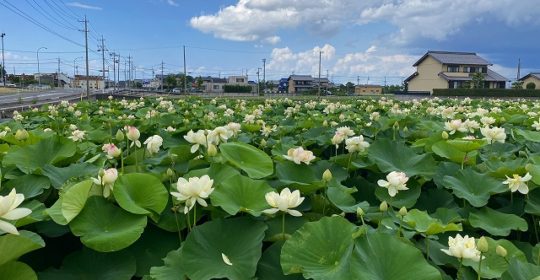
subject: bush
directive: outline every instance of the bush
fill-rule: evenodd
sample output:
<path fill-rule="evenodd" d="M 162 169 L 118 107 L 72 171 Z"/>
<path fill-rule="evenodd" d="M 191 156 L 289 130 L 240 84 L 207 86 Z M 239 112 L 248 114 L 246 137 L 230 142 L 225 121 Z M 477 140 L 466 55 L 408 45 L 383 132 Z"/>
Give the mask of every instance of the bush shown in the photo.
<path fill-rule="evenodd" d="M 252 91 L 252 87 L 251 86 L 235 85 L 225 85 L 223 88 L 225 93 L 249 93 Z"/>
<path fill-rule="evenodd" d="M 540 91 L 537 91 L 529 89 L 433 89 L 433 96 L 453 96 L 486 97 L 540 97 Z"/>
<path fill-rule="evenodd" d="M 527 82 L 526 89 L 531 90 L 535 90 L 536 88 L 536 84 L 532 82 L 528 83 Z"/>

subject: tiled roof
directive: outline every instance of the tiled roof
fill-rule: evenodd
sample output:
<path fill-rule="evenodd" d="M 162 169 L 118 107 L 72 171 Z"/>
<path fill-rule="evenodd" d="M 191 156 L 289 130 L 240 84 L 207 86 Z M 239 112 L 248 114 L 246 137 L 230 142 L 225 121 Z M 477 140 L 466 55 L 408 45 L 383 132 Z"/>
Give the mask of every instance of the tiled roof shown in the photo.
<path fill-rule="evenodd" d="M 288 78 L 294 80 L 307 80 L 312 81 L 314 80 L 312 76 L 310 75 L 292 75 Z"/>
<path fill-rule="evenodd" d="M 501 75 L 489 69 L 488 68 L 488 72 L 484 75 L 484 80 L 487 81 L 500 82 L 504 82 L 508 81 L 508 79 Z M 449 76 L 441 72 L 439 76 L 448 81 L 452 80 L 453 81 L 471 81 L 472 79 L 472 75 L 471 75 L 467 77 L 455 77 Z"/>
<path fill-rule="evenodd" d="M 490 63 L 475 53 L 469 52 L 459 52 L 437 51 L 428 51 L 425 55 L 416 62 L 413 66 L 417 66 L 425 59 L 430 56 L 441 63 L 446 64 L 473 65 L 490 65 Z"/>
<path fill-rule="evenodd" d="M 538 73 L 532 72 L 534 73 L 530 73 L 523 77 L 518 80 L 522 81 L 530 77 L 533 77 L 539 80 L 540 80 L 540 73 Z"/>

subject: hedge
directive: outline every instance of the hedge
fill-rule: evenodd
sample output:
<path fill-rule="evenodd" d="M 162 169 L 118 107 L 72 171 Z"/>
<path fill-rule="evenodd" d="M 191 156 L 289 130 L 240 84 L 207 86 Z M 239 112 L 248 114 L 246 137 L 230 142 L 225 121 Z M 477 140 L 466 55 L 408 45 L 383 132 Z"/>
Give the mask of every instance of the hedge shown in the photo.
<path fill-rule="evenodd" d="M 540 90 L 516 89 L 434 89 L 432 96 L 458 96 L 481 97 L 540 97 Z"/>
<path fill-rule="evenodd" d="M 224 92 L 227 93 L 249 93 L 252 91 L 252 87 L 251 86 L 235 85 L 225 85 L 223 88 Z"/>

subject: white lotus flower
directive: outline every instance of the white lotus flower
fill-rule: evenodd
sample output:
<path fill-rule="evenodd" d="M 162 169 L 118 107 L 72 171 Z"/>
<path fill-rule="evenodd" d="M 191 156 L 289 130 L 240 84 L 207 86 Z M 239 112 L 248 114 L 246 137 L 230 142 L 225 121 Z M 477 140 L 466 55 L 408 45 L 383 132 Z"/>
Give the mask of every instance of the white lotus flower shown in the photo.
<path fill-rule="evenodd" d="M 521 176 L 517 174 L 513 174 L 513 177 L 511 178 L 507 176 L 506 175 L 507 180 L 504 181 L 503 184 L 507 184 L 512 192 L 514 192 L 518 191 L 523 194 L 527 194 L 529 191 L 527 184 L 528 181 L 532 179 L 532 176 L 528 173 L 523 177 L 521 177 Z"/>
<path fill-rule="evenodd" d="M 459 259 L 470 259 L 474 261 L 480 261 L 481 252 L 477 249 L 475 239 L 474 237 L 469 237 L 466 234 L 463 238 L 460 234 L 457 234 L 455 238 L 449 237 L 448 242 L 449 249 L 440 249 L 448 255 L 453 256 Z"/>
<path fill-rule="evenodd" d="M 131 147 L 133 147 L 135 144 L 137 147 L 141 147 L 141 142 L 138 140 L 140 136 L 140 132 L 139 131 L 136 127 L 130 126 L 125 126 L 124 129 L 126 133 L 126 137 L 132 142 L 130 146 Z"/>
<path fill-rule="evenodd" d="M 355 135 L 355 132 L 347 126 L 343 126 L 336 129 L 336 134 L 340 134 L 346 136 L 346 137 L 350 137 Z"/>
<path fill-rule="evenodd" d="M 118 177 L 118 173 L 117 169 L 113 168 L 110 168 L 105 170 L 101 171 L 97 178 L 92 178 L 92 180 L 95 184 L 103 186 L 103 197 L 108 198 L 113 190 L 115 181 L 116 181 Z"/>
<path fill-rule="evenodd" d="M 487 126 L 480 129 L 481 133 L 487 141 L 487 142 L 491 144 L 491 143 L 496 142 L 505 143 L 506 135 L 504 128 L 496 127 L 490 128 Z"/>
<path fill-rule="evenodd" d="M 111 159 L 114 158 L 115 158 L 121 155 L 121 149 L 120 149 L 112 143 L 107 143 L 109 144 L 104 144 L 102 147 L 102 151 L 106 153 L 107 153 L 107 158 Z"/>
<path fill-rule="evenodd" d="M 406 173 L 393 171 L 387 175 L 386 178 L 388 180 L 383 180 L 381 179 L 377 181 L 377 183 L 380 187 L 387 188 L 390 196 L 393 197 L 401 190 L 407 190 L 409 189 L 405 186 L 409 178 L 404 174 Z"/>
<path fill-rule="evenodd" d="M 265 198 L 267 202 L 272 208 L 264 210 L 263 213 L 268 214 L 274 214 L 279 211 L 281 211 L 297 217 L 302 216 L 301 212 L 291 209 L 297 207 L 303 202 L 305 198 L 300 196 L 300 191 L 296 190 L 291 193 L 290 188 L 284 188 L 279 194 L 276 192 L 272 192 L 266 193 Z"/>
<path fill-rule="evenodd" d="M 212 143 L 218 146 L 220 142 L 227 142 L 229 138 L 233 137 L 233 132 L 227 128 L 222 126 L 221 127 L 217 127 L 213 130 L 209 131 L 207 137 L 208 143 Z"/>
<path fill-rule="evenodd" d="M 207 140 L 206 135 L 204 130 L 200 130 L 195 133 L 191 129 L 184 137 L 185 140 L 192 144 L 194 144 L 191 148 L 191 153 L 195 153 L 199 148 L 202 144 L 202 146 L 207 146 Z"/>
<path fill-rule="evenodd" d="M 292 148 L 288 150 L 287 155 L 284 155 L 284 158 L 291 161 L 295 162 L 297 164 L 306 163 L 304 164 L 309 165 L 313 159 L 314 160 L 316 158 L 311 151 L 307 150 L 305 150 L 301 147 L 297 147 L 299 148 Z"/>
<path fill-rule="evenodd" d="M 532 126 L 535 130 L 540 131 L 540 117 L 538 121 L 534 121 L 532 125 Z"/>
<path fill-rule="evenodd" d="M 454 134 L 457 131 L 461 132 L 465 132 L 469 130 L 467 128 L 460 119 L 456 119 L 448 122 L 445 122 L 445 130 L 449 132 L 450 135 Z"/>
<path fill-rule="evenodd" d="M 165 131 L 170 132 L 174 132 L 177 130 L 171 126 L 168 126 L 165 130 Z"/>
<path fill-rule="evenodd" d="M 72 135 L 69 137 L 68 138 L 75 142 L 82 142 L 85 136 L 85 131 L 82 131 L 77 129 L 73 131 L 72 130 Z"/>
<path fill-rule="evenodd" d="M 368 142 L 364 141 L 364 137 L 361 135 L 354 137 L 345 140 L 346 147 L 345 147 L 348 151 L 349 153 L 358 152 L 362 152 L 366 150 L 370 145 Z"/>
<path fill-rule="evenodd" d="M 226 125 L 227 129 L 231 131 L 233 135 L 233 136 L 237 136 L 240 131 L 241 131 L 241 125 L 239 123 L 231 122 Z"/>
<path fill-rule="evenodd" d="M 24 200 L 24 194 L 17 194 L 15 189 L 13 188 L 7 196 L 0 196 L 0 230 L 11 234 L 18 235 L 19 233 L 14 225 L 3 220 L 8 220 L 12 221 L 20 219 L 27 216 L 31 214 L 31 210 L 27 208 L 17 208 Z"/>
<path fill-rule="evenodd" d="M 146 141 L 142 144 L 145 144 L 148 152 L 149 152 L 150 155 L 152 155 L 158 152 L 163 143 L 163 139 L 161 136 L 157 135 L 154 135 L 145 140 Z"/>
<path fill-rule="evenodd" d="M 212 188 L 213 180 L 207 175 L 200 177 L 192 177 L 187 180 L 181 177 L 177 180 L 177 188 L 178 192 L 171 192 L 172 196 L 176 197 L 177 200 L 181 202 L 185 202 L 184 214 L 187 214 L 195 205 L 197 203 L 204 207 L 208 206 L 205 200 L 215 190 Z"/>

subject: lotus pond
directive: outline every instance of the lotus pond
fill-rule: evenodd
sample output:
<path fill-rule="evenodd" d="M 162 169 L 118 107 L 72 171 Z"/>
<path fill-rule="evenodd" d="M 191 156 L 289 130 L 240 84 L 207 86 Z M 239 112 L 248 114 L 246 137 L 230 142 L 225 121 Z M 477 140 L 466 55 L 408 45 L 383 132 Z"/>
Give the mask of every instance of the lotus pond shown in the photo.
<path fill-rule="evenodd" d="M 134 100 L 110 100 L 57 104 L 14 115 L 13 120 L 0 124 L 0 278 L 13 280 L 46 279 L 179 279 L 317 279 L 404 279 L 539 279 L 540 271 L 540 102 L 535 100 L 470 100 L 434 99 L 399 101 L 384 98 L 371 100 L 217 99 L 177 99 L 149 98 Z"/>

